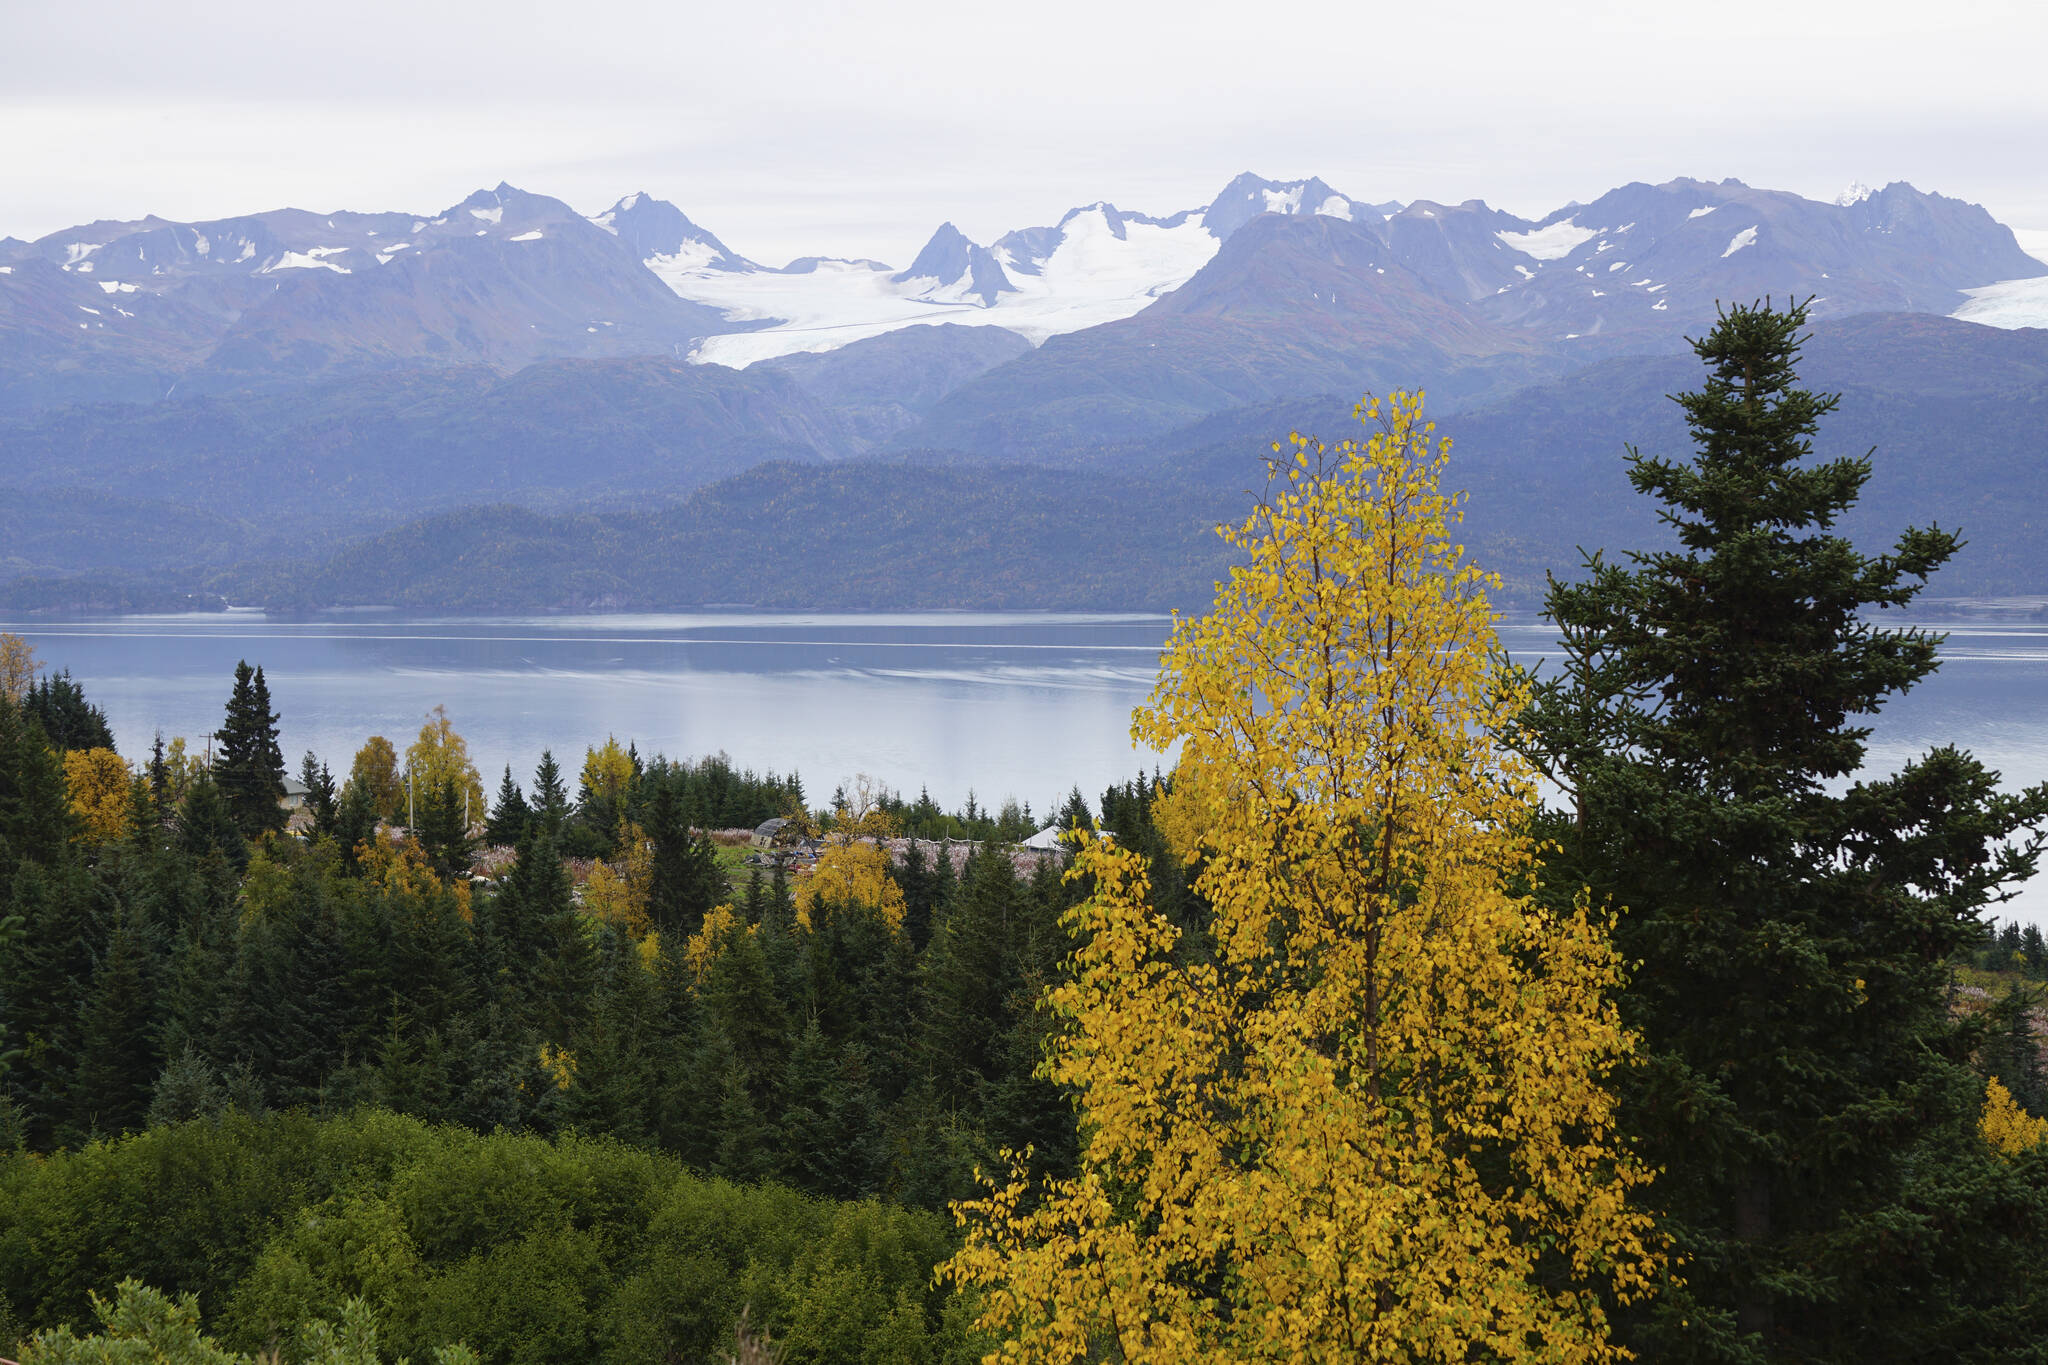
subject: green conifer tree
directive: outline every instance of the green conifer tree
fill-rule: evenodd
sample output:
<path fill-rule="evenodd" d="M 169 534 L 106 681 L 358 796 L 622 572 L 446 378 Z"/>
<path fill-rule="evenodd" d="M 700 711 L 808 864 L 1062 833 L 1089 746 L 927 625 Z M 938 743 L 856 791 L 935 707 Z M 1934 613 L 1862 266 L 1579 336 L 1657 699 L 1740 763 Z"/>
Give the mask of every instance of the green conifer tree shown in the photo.
<path fill-rule="evenodd" d="M 238 874 L 249 860 L 249 847 L 241 826 L 236 821 L 225 795 L 209 773 L 201 772 L 194 779 L 180 805 L 177 817 L 177 846 L 187 856 L 195 859 L 216 858 L 222 865 Z"/>
<path fill-rule="evenodd" d="M 654 924 L 663 934 L 685 939 L 699 929 L 705 913 L 728 898 L 728 880 L 717 862 L 716 848 L 707 834 L 693 828 L 677 782 L 663 778 L 654 781 L 652 794 L 644 806 L 645 832 L 654 847 L 649 890 L 649 911 Z"/>
<path fill-rule="evenodd" d="M 238 828 L 248 838 L 283 829 L 286 815 L 279 803 L 284 795 L 284 765 L 278 745 L 277 716 L 270 709 L 269 693 L 261 672 L 242 661 L 238 663 L 224 722 L 215 737 L 218 742 L 212 775 Z"/>
<path fill-rule="evenodd" d="M 532 806 L 533 815 L 549 838 L 558 844 L 572 809 L 563 778 L 550 750 L 544 750 L 536 768 Z"/>
<path fill-rule="evenodd" d="M 842 1138 L 835 1121 L 836 1050 L 814 1016 L 809 1019 L 790 1052 L 782 1085 L 783 1109 L 778 1142 L 781 1179 L 798 1188 L 828 1198 L 842 1197 L 837 1180 L 838 1151 Z"/>
<path fill-rule="evenodd" d="M 300 780 L 307 790 L 306 803 L 310 818 L 310 832 L 315 838 L 332 835 L 335 831 L 337 812 L 337 788 L 331 771 L 325 763 L 318 760 L 314 752 L 308 751 L 303 757 L 300 770 Z"/>
<path fill-rule="evenodd" d="M 1946 960 L 1980 935 L 1979 913 L 1998 886 L 2031 873 L 2037 844 L 2024 836 L 2048 811 L 2048 788 L 2010 797 L 1968 755 L 1940 748 L 1893 776 L 1856 779 L 1872 713 L 1935 669 L 1937 637 L 1868 621 L 1870 609 L 1904 607 L 1959 544 L 1948 531 L 1908 529 L 1890 553 L 1866 557 L 1834 529 L 1871 473 L 1863 457 L 1811 462 L 1812 436 L 1837 399 L 1798 388 L 1795 369 L 1806 312 L 1734 307 L 1694 348 L 1709 370 L 1703 389 L 1679 397 L 1698 451 L 1685 462 L 1629 454 L 1632 484 L 1660 501 L 1679 548 L 1631 556 L 1628 568 L 1592 557 L 1583 582 L 1552 585 L 1547 609 L 1565 637 L 1566 666 L 1528 717 L 1532 751 L 1566 791 L 1572 808 L 1554 832 L 1563 847 L 1551 885 L 1589 884 L 1618 909 L 1614 938 L 1624 958 L 1641 964 L 1620 1008 L 1641 1035 L 1648 1064 L 1631 1075 L 1627 1117 L 1641 1133 L 1685 1268 L 1650 1316 L 1627 1319 L 1631 1344 L 1655 1360 L 1902 1359 L 1903 1342 L 1946 1359 L 2012 1332 L 2016 1300 L 1974 1316 L 1937 1284 L 1972 1257 L 1938 1241 L 1899 1240 L 1904 1228 L 1936 1215 L 1927 1192 L 1982 1156 L 1973 1129 L 1982 1093 L 1960 1069 L 1963 1040 L 1946 1004 Z"/>
<path fill-rule="evenodd" d="M 140 1129 L 146 1124 L 159 1067 L 157 1018 L 154 1006 L 154 960 L 137 925 L 125 913 L 115 924 L 105 952 L 95 969 L 81 1017 L 79 1061 L 70 1096 L 70 1131 L 78 1137 L 113 1136 Z"/>
<path fill-rule="evenodd" d="M 499 789 L 486 825 L 485 842 L 491 846 L 516 847 L 524 838 L 533 815 L 524 795 L 514 781 L 509 764 L 505 768 Z"/>
<path fill-rule="evenodd" d="M 39 724 L 49 743 L 60 751 L 116 747 L 104 710 L 90 703 L 67 670 L 44 677 L 30 687 L 23 699 L 23 707 Z"/>

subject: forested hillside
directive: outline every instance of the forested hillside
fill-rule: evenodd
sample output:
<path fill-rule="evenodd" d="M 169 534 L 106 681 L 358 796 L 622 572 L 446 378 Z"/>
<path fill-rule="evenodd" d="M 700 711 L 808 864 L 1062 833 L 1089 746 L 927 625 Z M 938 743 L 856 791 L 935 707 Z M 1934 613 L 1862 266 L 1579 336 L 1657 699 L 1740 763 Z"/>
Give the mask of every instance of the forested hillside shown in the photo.
<path fill-rule="evenodd" d="M 1114 480 L 1086 472 L 1028 467 L 976 468 L 859 462 L 831 466 L 766 464 L 670 506 L 555 516 L 506 507 L 452 513 L 412 523 L 325 558 L 207 577 L 202 586 L 232 601 L 283 608 L 375 604 L 453 612 L 552 609 L 658 610 L 687 602 L 811 610 L 865 608 L 1138 609 L 1197 604 L 1228 560 L 1213 531 L 1240 496 L 1161 480 Z"/>

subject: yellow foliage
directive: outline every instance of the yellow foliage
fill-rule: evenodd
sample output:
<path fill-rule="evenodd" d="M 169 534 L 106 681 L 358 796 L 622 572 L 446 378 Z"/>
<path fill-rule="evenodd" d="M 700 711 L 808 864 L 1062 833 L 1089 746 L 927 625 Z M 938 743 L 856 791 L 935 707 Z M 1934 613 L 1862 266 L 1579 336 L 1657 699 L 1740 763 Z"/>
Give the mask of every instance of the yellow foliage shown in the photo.
<path fill-rule="evenodd" d="M 128 828 L 133 775 L 125 761 L 111 748 L 66 751 L 63 766 L 70 807 L 82 826 L 78 837 L 82 842 L 103 843 L 119 838 Z"/>
<path fill-rule="evenodd" d="M 685 944 L 683 952 L 684 961 L 697 981 L 701 982 L 715 959 L 722 952 L 732 936 L 742 928 L 742 922 L 730 905 L 720 905 L 707 912 L 700 928 Z M 745 931 L 751 933 L 756 926 L 745 925 Z"/>
<path fill-rule="evenodd" d="M 0 633 L 0 696 L 17 705 L 21 703 L 35 677 L 37 660 L 33 647 L 19 635 L 12 633 Z"/>
<path fill-rule="evenodd" d="M 297 893 L 290 869 L 274 858 L 269 846 L 259 846 L 252 856 L 244 874 L 239 893 L 242 923 L 245 927 L 284 915 Z"/>
<path fill-rule="evenodd" d="M 2019 1106 L 1999 1080 L 1994 1077 L 1988 1081 L 1986 1100 L 1980 1120 L 1980 1131 L 1987 1142 L 2006 1156 L 2015 1156 L 2048 1140 L 2048 1119 L 2030 1115 Z"/>
<path fill-rule="evenodd" d="M 873 843 L 849 843 L 826 848 L 819 857 L 811 874 L 796 883 L 793 894 L 796 921 L 806 932 L 812 928 L 812 910 L 822 902 L 832 906 L 851 906 L 877 913 L 893 929 L 901 929 L 905 912 L 905 899 L 900 885 L 889 875 L 889 857 L 887 851 Z"/>
<path fill-rule="evenodd" d="M 631 756 L 617 742 L 615 737 L 608 735 L 604 746 L 586 749 L 586 758 L 580 775 L 581 783 L 593 795 L 606 801 L 619 802 L 631 792 L 636 777 Z"/>
<path fill-rule="evenodd" d="M 601 861 L 594 867 L 584 886 L 583 907 L 591 915 L 616 925 L 637 941 L 650 927 L 649 904 L 654 854 L 652 844 L 638 825 L 628 821 L 623 832 L 625 855 L 618 870 Z"/>
<path fill-rule="evenodd" d="M 424 897 L 439 893 L 444 887 L 428 863 L 419 842 L 411 838 L 401 838 L 387 831 L 375 835 L 357 845 L 358 861 L 363 878 L 391 894 L 408 893 Z"/>
<path fill-rule="evenodd" d="M 884 840 L 897 834 L 897 822 L 880 804 L 886 790 L 881 783 L 866 773 L 855 774 L 850 792 L 842 789 L 843 800 L 835 806 L 830 829 L 825 836 L 828 843 L 845 845 L 864 840 Z"/>
<path fill-rule="evenodd" d="M 452 786 L 458 806 L 465 802 L 472 823 L 483 819 L 487 811 L 481 780 L 469 757 L 465 740 L 454 731 L 444 706 L 437 706 L 430 712 L 417 738 L 406 750 L 404 778 L 411 782 L 414 802 L 421 802 L 445 780 Z"/>
<path fill-rule="evenodd" d="M 404 790 L 398 774 L 396 751 L 390 740 L 380 735 L 372 735 L 354 756 L 345 788 L 354 787 L 367 792 L 373 810 L 383 817 L 402 813 L 405 807 Z"/>
<path fill-rule="evenodd" d="M 956 1208 L 966 1241 L 944 1273 L 983 1292 L 981 1326 L 1007 1339 L 992 1360 L 1125 1362 L 1613 1360 L 1599 1290 L 1640 1297 L 1661 1254 L 1631 1193 L 1650 1177 L 1617 1137 L 1605 1078 L 1633 1047 L 1611 1004 L 1620 963 L 1584 908 L 1558 915 L 1511 891 L 1534 871 L 1532 774 L 1493 737 L 1523 699 L 1497 667 L 1485 579 L 1451 539 L 1458 503 L 1437 489 L 1449 443 L 1432 443 L 1417 395 L 1359 409 L 1375 433 L 1331 451 L 1296 436 L 1278 491 L 1225 536 L 1245 554 L 1206 618 L 1177 621 L 1150 704 L 1133 719 L 1141 744 L 1181 748 L 1169 818 L 1179 851 L 1205 859 L 1196 885 L 1213 910 L 1211 951 L 1178 955 L 1179 930 L 1150 906 L 1143 859 L 1089 839 L 1070 874 L 1093 879 L 1095 894 L 1066 917 L 1080 947 L 1047 1003 L 1062 1024 L 1040 1073 L 1077 1096 L 1082 1144 L 1076 1176 L 1034 1186 L 1015 1162 L 1008 1183 Z"/>
<path fill-rule="evenodd" d="M 660 931 L 650 931 L 635 944 L 635 951 L 643 969 L 653 972 L 659 964 L 662 950 Z"/>
<path fill-rule="evenodd" d="M 474 913 L 471 888 L 468 882 L 459 876 L 451 883 L 444 884 L 427 861 L 423 848 L 416 839 L 383 829 L 355 845 L 355 853 L 362 878 L 390 896 L 408 896 L 423 900 L 445 895 L 452 897 L 458 914 L 465 923 L 473 923 Z"/>
<path fill-rule="evenodd" d="M 190 754 L 187 741 L 183 736 L 172 737 L 166 746 L 164 755 L 165 801 L 168 806 L 174 807 L 183 800 L 197 776 L 207 768 L 205 756 Z"/>
<path fill-rule="evenodd" d="M 575 1055 L 567 1048 L 541 1043 L 537 1057 L 541 1068 L 558 1090 L 565 1091 L 574 1083 L 577 1068 Z"/>

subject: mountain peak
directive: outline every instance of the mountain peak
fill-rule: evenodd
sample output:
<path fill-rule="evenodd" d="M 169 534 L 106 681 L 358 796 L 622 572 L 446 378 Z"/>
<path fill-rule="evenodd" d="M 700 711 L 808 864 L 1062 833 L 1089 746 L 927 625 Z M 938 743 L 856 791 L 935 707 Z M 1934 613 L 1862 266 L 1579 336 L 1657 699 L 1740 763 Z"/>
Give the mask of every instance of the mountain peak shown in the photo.
<path fill-rule="evenodd" d="M 673 204 L 638 190 L 618 200 L 610 209 L 590 219 L 594 225 L 626 242 L 641 260 L 686 260 L 694 267 L 704 267 L 724 271 L 746 271 L 754 268 L 751 262 L 733 252 L 711 232 L 694 223 Z"/>
<path fill-rule="evenodd" d="M 930 279 L 940 289 L 946 289 L 967 297 L 979 298 L 985 307 L 994 305 L 997 294 L 1018 292 L 989 248 L 974 244 L 950 222 L 944 222 L 934 233 L 909 268 L 892 277 L 892 282 L 901 283 Z"/>
<path fill-rule="evenodd" d="M 1338 192 L 1318 177 L 1289 181 L 1274 181 L 1246 171 L 1229 182 L 1204 212 L 1203 223 L 1219 241 L 1227 238 L 1254 218 L 1266 213 L 1294 216 L 1327 216 L 1349 221 L 1383 221 L 1388 215 L 1380 207 L 1364 204 Z"/>

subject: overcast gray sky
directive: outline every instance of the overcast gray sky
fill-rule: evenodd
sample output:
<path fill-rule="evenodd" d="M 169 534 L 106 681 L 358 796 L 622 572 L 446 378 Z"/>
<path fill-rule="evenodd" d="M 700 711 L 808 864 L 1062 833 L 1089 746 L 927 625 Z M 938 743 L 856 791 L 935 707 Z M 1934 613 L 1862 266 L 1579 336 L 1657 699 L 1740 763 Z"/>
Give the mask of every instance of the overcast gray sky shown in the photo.
<path fill-rule="evenodd" d="M 667 198 L 746 255 L 859 254 L 903 264 L 942 218 L 982 241 L 1100 198 L 1153 213 L 1202 204 L 1238 170 L 1285 178 L 1315 173 L 1356 198 L 1483 199 L 1531 216 L 1629 180 L 1727 176 L 1829 198 L 1851 181 L 1901 180 L 1982 203 L 2014 226 L 2048 228 L 2048 7 L 2035 0 L 1723 0 L 1719 3 L 1358 3 L 1042 0 L 992 7 L 937 0 L 807 4 L 370 0 L 349 5 L 111 0 L 85 9 L 33 0 L 0 0 L 0 233 L 29 237 L 98 217 L 214 217 L 275 207 L 435 210 L 501 178 L 594 212 L 636 188 Z"/>

